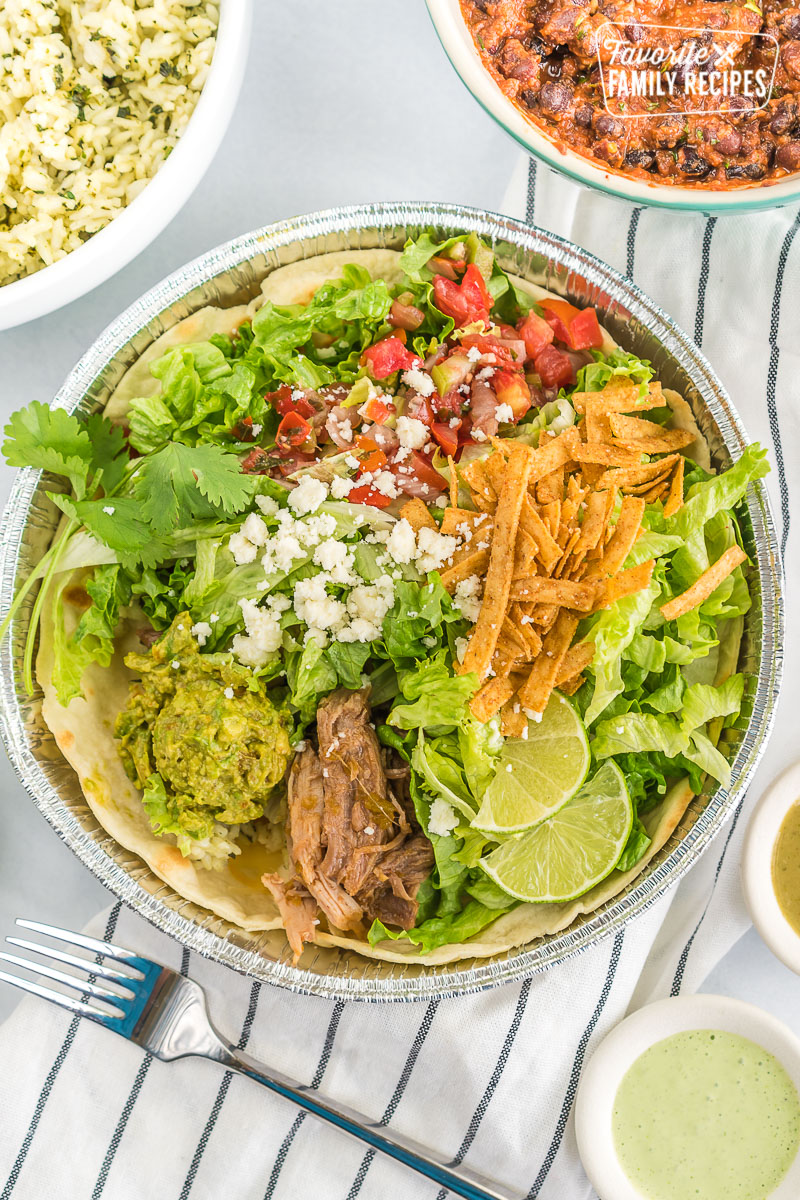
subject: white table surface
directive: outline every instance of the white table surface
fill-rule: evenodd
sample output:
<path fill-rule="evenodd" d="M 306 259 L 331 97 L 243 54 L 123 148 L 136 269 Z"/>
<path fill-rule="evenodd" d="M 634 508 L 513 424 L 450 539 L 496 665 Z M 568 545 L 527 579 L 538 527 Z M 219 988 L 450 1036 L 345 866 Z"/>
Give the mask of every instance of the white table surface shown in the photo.
<path fill-rule="evenodd" d="M 420 0 L 256 0 L 253 45 L 239 106 L 226 140 L 198 191 L 164 233 L 136 260 L 111 281 L 61 311 L 0 336 L 0 417 L 33 399 L 49 401 L 73 365 L 111 319 L 165 275 L 212 246 L 263 224 L 322 208 L 385 199 L 445 200 L 499 210 L 519 151 L 470 97 L 446 62 Z M 30 801 L 4 755 L 0 759 L 0 936 L 5 936 L 17 914 L 77 929 L 113 899 L 54 834 Z M 703 990 L 724 993 L 764 1006 L 800 1032 L 800 982 L 769 953 L 752 928 L 707 980 Z M 0 987 L 0 1020 L 16 1005 L 17 993 Z M 5 501 L 13 474 L 3 463 L 0 467 L 0 500 Z"/>

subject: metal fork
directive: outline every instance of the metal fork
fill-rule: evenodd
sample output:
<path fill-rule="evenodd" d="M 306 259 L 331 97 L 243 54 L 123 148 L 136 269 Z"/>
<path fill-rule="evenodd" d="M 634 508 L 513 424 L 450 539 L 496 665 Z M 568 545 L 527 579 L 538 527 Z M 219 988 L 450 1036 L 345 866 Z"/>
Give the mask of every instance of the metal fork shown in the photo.
<path fill-rule="evenodd" d="M 16 925 L 94 954 L 94 960 L 18 937 L 6 937 L 8 943 L 84 973 L 77 975 L 9 953 L 0 953 L 0 959 L 80 993 L 79 1000 L 33 981 L 0 970 L 0 980 L 57 1004 L 71 1012 L 87 1018 L 126 1038 L 160 1060 L 169 1061 L 191 1056 L 206 1058 L 255 1081 L 315 1116 L 411 1168 L 467 1200 L 521 1200 L 520 1194 L 497 1184 L 369 1118 L 267 1068 L 220 1037 L 209 1019 L 204 992 L 195 982 L 166 967 L 113 944 L 37 922 L 17 919 Z"/>

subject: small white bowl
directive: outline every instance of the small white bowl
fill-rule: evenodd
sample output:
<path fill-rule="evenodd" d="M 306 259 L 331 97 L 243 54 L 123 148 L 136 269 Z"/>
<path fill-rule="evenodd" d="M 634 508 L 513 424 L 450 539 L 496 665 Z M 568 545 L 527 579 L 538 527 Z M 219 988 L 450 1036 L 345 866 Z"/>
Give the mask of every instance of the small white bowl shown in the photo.
<path fill-rule="evenodd" d="M 728 191 L 699 187 L 684 187 L 648 182 L 606 169 L 573 150 L 560 145 L 542 129 L 528 120 L 512 101 L 507 98 L 484 65 L 462 13 L 459 0 L 426 0 L 429 12 L 445 53 L 464 84 L 487 113 L 493 117 L 518 144 L 551 167 L 578 182 L 640 205 L 648 205 L 680 210 L 699 210 L 707 213 L 744 212 L 787 205 L 800 197 L 800 171 L 777 183 L 734 188 Z"/>
<path fill-rule="evenodd" d="M 656 1043 L 677 1033 L 698 1029 L 716 1029 L 745 1037 L 763 1047 L 779 1061 L 800 1092 L 800 1040 L 780 1021 L 760 1008 L 723 996 L 698 994 L 671 998 L 648 1005 L 625 1019 L 604 1039 L 590 1060 L 581 1077 L 576 1100 L 576 1133 L 579 1152 L 585 1170 L 601 1200 L 647 1200 L 624 1172 L 615 1151 L 612 1127 L 614 1100 L 623 1077 L 639 1056 Z M 798 1154 L 780 1185 L 770 1194 L 769 1200 L 796 1200 L 800 1193 L 800 1158 Z"/>
<path fill-rule="evenodd" d="M 800 975 L 800 937 L 785 917 L 777 900 L 772 881 L 772 860 L 775 843 L 783 820 L 794 803 L 800 800 L 800 761 L 786 769 L 766 790 L 752 814 L 745 838 L 742 859 L 742 882 L 745 899 L 755 926 L 766 945 L 791 970 Z"/>
<path fill-rule="evenodd" d="M 125 266 L 160 234 L 192 194 L 209 166 L 229 125 L 239 94 L 249 47 L 253 0 L 220 0 L 220 17 L 214 53 L 205 84 L 185 130 L 167 161 L 132 203 L 87 242 L 53 264 L 19 280 L 0 287 L 0 331 L 15 327 L 60 308 L 95 288 Z"/>

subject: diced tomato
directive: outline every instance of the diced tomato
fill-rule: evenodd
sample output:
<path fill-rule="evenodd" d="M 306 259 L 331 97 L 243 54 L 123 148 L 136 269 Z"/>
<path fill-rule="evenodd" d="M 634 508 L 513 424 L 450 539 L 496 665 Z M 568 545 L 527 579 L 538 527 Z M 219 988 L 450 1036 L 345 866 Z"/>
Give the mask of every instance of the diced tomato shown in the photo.
<path fill-rule="evenodd" d="M 286 477 L 296 472 L 299 468 L 315 461 L 315 455 L 311 453 L 305 453 L 299 450 L 290 452 L 287 457 L 283 457 L 278 465 L 280 474 Z"/>
<path fill-rule="evenodd" d="M 426 458 L 417 451 L 413 451 L 410 456 L 401 462 L 392 464 L 391 470 L 395 476 L 398 489 L 408 495 L 425 499 L 439 494 L 446 489 L 446 482 Z"/>
<path fill-rule="evenodd" d="M 315 410 L 312 404 L 302 395 L 298 395 L 294 400 L 292 396 L 292 388 L 288 385 L 282 385 L 276 391 L 265 394 L 265 400 L 273 406 L 281 417 L 294 413 L 304 418 L 309 418 L 314 414 Z"/>
<path fill-rule="evenodd" d="M 378 446 L 377 442 L 371 437 L 366 434 L 360 433 L 355 436 L 353 441 L 353 445 L 356 450 L 363 453 L 368 454 L 377 450 Z"/>
<path fill-rule="evenodd" d="M 529 410 L 531 403 L 531 395 L 529 386 L 522 375 L 504 370 L 495 372 L 491 382 L 497 398 L 498 405 L 506 404 L 511 407 L 515 423 Z"/>
<path fill-rule="evenodd" d="M 436 275 L 440 275 L 450 280 L 456 281 L 458 278 L 458 273 L 456 269 L 456 264 L 451 260 L 447 258 L 435 256 L 427 262 L 429 267 Z M 463 269 L 463 262 L 458 264 L 459 268 Z"/>
<path fill-rule="evenodd" d="M 486 288 L 483 278 L 475 264 L 469 264 L 460 283 L 455 282 L 437 274 L 433 281 L 434 298 L 436 305 L 442 313 L 453 318 L 458 327 L 477 321 L 488 323 L 490 310 L 494 301 Z"/>
<path fill-rule="evenodd" d="M 545 347 L 553 341 L 555 335 L 552 326 L 542 317 L 531 310 L 527 317 L 520 322 L 518 328 L 519 334 L 525 343 L 528 358 L 534 360 L 542 351 Z"/>
<path fill-rule="evenodd" d="M 282 419 L 278 427 L 275 440 L 277 449 L 280 454 L 288 453 L 303 446 L 308 439 L 312 431 L 309 421 L 295 412 L 289 412 Z"/>
<path fill-rule="evenodd" d="M 445 396 L 439 397 L 435 395 L 431 398 L 435 415 L 450 417 L 460 415 L 464 403 L 469 398 L 467 394 L 461 393 L 458 389 L 454 388 L 448 391 Z"/>
<path fill-rule="evenodd" d="M 433 422 L 431 426 L 431 432 L 446 456 L 454 456 L 458 448 L 459 442 L 458 432 L 461 422 L 459 421 L 453 428 L 449 423 L 441 422 Z"/>
<path fill-rule="evenodd" d="M 482 355 L 494 355 L 497 364 L 511 363 L 512 359 L 511 353 L 508 347 L 504 346 L 495 335 L 474 333 L 465 335 L 461 340 L 461 345 L 466 349 L 477 348 Z"/>
<path fill-rule="evenodd" d="M 253 421 L 251 416 L 247 416 L 235 423 L 231 430 L 231 433 L 234 439 L 241 442 L 242 441 L 246 442 L 254 440 L 253 429 L 252 431 Z"/>
<path fill-rule="evenodd" d="M 373 473 L 383 470 L 387 466 L 388 460 L 386 455 L 381 449 L 375 449 L 360 461 L 360 471 L 364 473 L 368 472 Z"/>
<path fill-rule="evenodd" d="M 547 387 L 563 386 L 575 382 L 575 376 L 573 367 L 568 355 L 549 344 L 536 358 L 534 363 L 536 372 L 540 377 L 543 385 Z"/>
<path fill-rule="evenodd" d="M 546 320 L 553 330 L 556 338 L 567 345 L 571 345 L 569 327 L 571 321 L 578 311 L 574 306 L 565 301 L 548 299 L 540 301 Z"/>
<path fill-rule="evenodd" d="M 590 308 L 579 309 L 565 301 L 546 299 L 541 302 L 546 319 L 553 329 L 556 337 L 571 348 L 577 350 L 592 348 L 600 348 L 602 344 L 602 337 L 595 309 Z"/>
<path fill-rule="evenodd" d="M 385 423 L 388 418 L 395 413 L 396 409 L 394 404 L 389 400 L 384 400 L 377 396 L 367 400 L 360 410 L 365 419 L 380 425 Z"/>
<path fill-rule="evenodd" d="M 381 380 L 400 370 L 405 370 L 421 365 L 421 359 L 406 348 L 399 336 L 393 335 L 381 340 L 365 350 L 361 357 L 362 363 L 368 366 L 375 380 Z"/>
<path fill-rule="evenodd" d="M 262 447 L 256 447 L 248 453 L 241 463 L 241 472 L 247 474 L 259 474 L 264 473 L 268 470 L 269 464 L 269 455 Z"/>
<path fill-rule="evenodd" d="M 366 504 L 378 508 L 386 508 L 391 502 L 391 498 L 368 485 L 364 485 L 352 488 L 348 495 L 348 500 L 352 503 Z"/>
<path fill-rule="evenodd" d="M 572 348 L 576 350 L 593 349 L 600 349 L 603 344 L 603 338 L 597 317 L 596 310 L 592 308 L 584 308 L 572 320 L 569 328 Z"/>
<path fill-rule="evenodd" d="M 418 394 L 413 394 L 408 401 L 405 410 L 405 416 L 422 421 L 425 425 L 430 426 L 434 418 L 434 414 L 429 399 Z"/>
<path fill-rule="evenodd" d="M 499 336 L 505 339 L 517 340 L 518 336 L 518 332 L 512 325 L 501 322 L 499 323 L 495 323 L 495 327 L 499 332 Z"/>

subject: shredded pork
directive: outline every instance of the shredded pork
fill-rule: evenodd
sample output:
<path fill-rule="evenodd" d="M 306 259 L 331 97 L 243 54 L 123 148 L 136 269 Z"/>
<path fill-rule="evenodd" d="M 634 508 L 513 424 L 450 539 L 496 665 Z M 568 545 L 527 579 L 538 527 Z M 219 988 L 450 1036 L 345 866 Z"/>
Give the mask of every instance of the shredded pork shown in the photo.
<path fill-rule="evenodd" d="M 434 864 L 431 842 L 412 827 L 402 802 L 396 798 L 383 765 L 379 743 L 369 720 L 369 688 L 354 691 L 341 689 L 326 699 L 317 713 L 319 752 L 309 746 L 297 754 L 289 778 L 287 841 L 295 876 L 288 881 L 271 874 L 262 878 L 279 907 L 296 963 L 305 942 L 313 941 L 320 913 L 333 929 L 365 933 L 365 927 L 375 918 L 387 925 L 409 930 L 415 924 L 418 906 L 415 896 Z"/>

